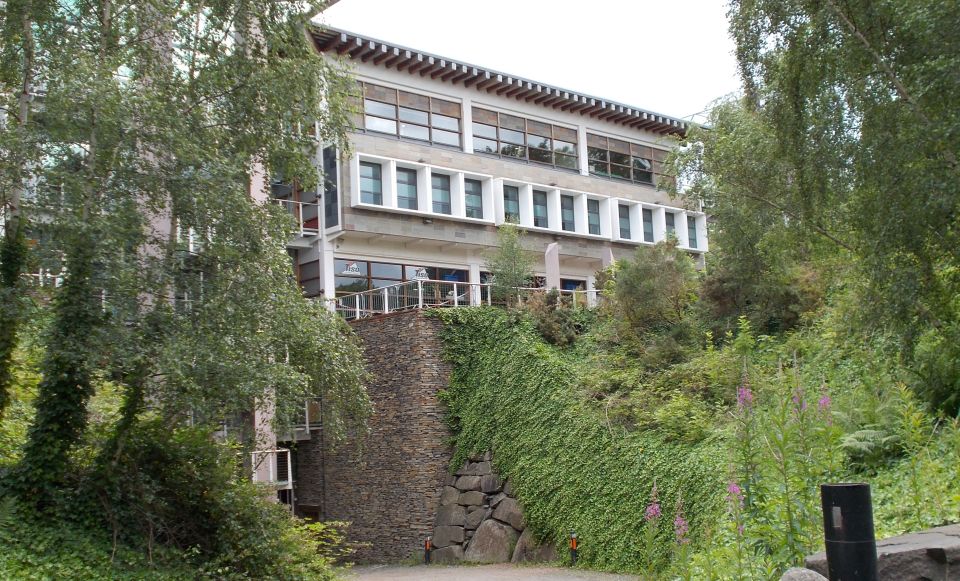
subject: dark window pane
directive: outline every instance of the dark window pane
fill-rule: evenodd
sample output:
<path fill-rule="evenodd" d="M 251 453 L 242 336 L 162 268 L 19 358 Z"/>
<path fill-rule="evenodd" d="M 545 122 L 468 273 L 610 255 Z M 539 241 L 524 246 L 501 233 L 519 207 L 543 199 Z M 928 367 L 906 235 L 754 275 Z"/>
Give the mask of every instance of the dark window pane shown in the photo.
<path fill-rule="evenodd" d="M 515 186 L 504 185 L 504 207 L 505 221 L 513 223 L 519 223 L 519 216 L 520 212 L 519 207 L 519 188 Z"/>
<path fill-rule="evenodd" d="M 465 179 L 464 184 L 466 215 L 467 217 L 483 219 L 482 189 L 482 185 L 479 180 Z"/>
<path fill-rule="evenodd" d="M 620 238 L 625 239 L 631 239 L 630 207 L 623 205 L 618 205 L 618 213 L 620 234 Z"/>
<path fill-rule="evenodd" d="M 509 143 L 520 145 L 525 145 L 525 138 L 524 133 L 507 129 L 500 128 L 500 140 Z"/>
<path fill-rule="evenodd" d="M 630 156 L 626 154 L 623 154 L 611 151 L 609 153 L 611 163 L 622 165 L 630 165 Z"/>
<path fill-rule="evenodd" d="M 406 280 L 436 280 L 438 277 L 437 269 L 435 267 L 405 266 L 405 276 Z"/>
<path fill-rule="evenodd" d="M 547 193 L 540 191 L 533 191 L 534 226 L 546 228 L 548 223 Z"/>
<path fill-rule="evenodd" d="M 568 231 L 575 231 L 575 223 L 574 200 L 572 196 L 562 195 L 561 198 L 561 225 L 563 230 Z"/>
<path fill-rule="evenodd" d="M 380 205 L 382 204 L 382 194 L 381 165 L 367 162 L 360 162 L 360 180 L 361 202 Z"/>
<path fill-rule="evenodd" d="M 440 144 L 456 146 L 460 146 L 460 137 L 459 133 L 456 133 L 434 129 L 433 132 L 433 141 Z"/>
<path fill-rule="evenodd" d="M 532 147 L 535 147 L 543 149 L 552 149 L 552 141 L 549 137 L 545 137 L 537 135 L 529 134 L 527 137 L 527 144 Z"/>
<path fill-rule="evenodd" d="M 671 212 L 666 212 L 665 214 L 666 230 L 667 234 L 675 234 L 675 214 Z"/>
<path fill-rule="evenodd" d="M 604 176 L 609 175 L 609 165 L 604 162 L 591 161 L 588 165 L 589 171 L 592 174 Z"/>
<path fill-rule="evenodd" d="M 688 231 L 688 244 L 690 248 L 697 248 L 697 235 L 696 218 L 688 215 L 687 219 Z"/>
<path fill-rule="evenodd" d="M 400 135 L 404 137 L 425 141 L 429 141 L 429 128 L 418 125 L 414 125 L 402 123 L 400 127 Z"/>
<path fill-rule="evenodd" d="M 402 283 L 398 280 L 386 279 L 371 279 L 371 287 L 372 289 L 394 286 Z"/>
<path fill-rule="evenodd" d="M 370 267 L 371 276 L 379 278 L 389 278 L 398 280 L 402 278 L 402 266 L 397 264 L 391 264 L 371 262 Z"/>
<path fill-rule="evenodd" d="M 640 183 L 653 184 L 653 176 L 652 172 L 639 170 L 633 169 L 633 181 Z"/>
<path fill-rule="evenodd" d="M 501 147 L 500 152 L 501 154 L 522 159 L 526 159 L 526 148 L 522 146 L 503 144 Z"/>
<path fill-rule="evenodd" d="M 475 137 L 482 137 L 495 140 L 497 137 L 497 128 L 493 126 L 476 123 L 473 123 L 473 133 Z"/>
<path fill-rule="evenodd" d="M 588 229 L 590 234 L 600 235 L 600 225 L 599 200 L 589 199 L 587 201 L 588 223 Z"/>
<path fill-rule="evenodd" d="M 399 208 L 410 209 L 418 209 L 417 194 L 417 174 L 416 170 L 405 168 L 397 168 L 397 202 Z"/>
<path fill-rule="evenodd" d="M 633 156 L 632 161 L 634 169 L 646 171 L 652 171 L 652 164 L 650 160 L 642 158 L 634 157 Z"/>
<path fill-rule="evenodd" d="M 459 119 L 434 113 L 432 116 L 432 123 L 433 127 L 456 132 L 459 132 L 460 128 L 460 124 Z"/>
<path fill-rule="evenodd" d="M 535 148 L 529 148 L 529 160 L 541 163 L 552 164 L 552 153 L 548 150 L 539 149 Z"/>
<path fill-rule="evenodd" d="M 364 109 L 367 114 L 382 117 L 394 119 L 397 117 L 397 110 L 396 106 L 367 99 L 364 102 Z"/>
<path fill-rule="evenodd" d="M 574 143 L 578 141 L 577 132 L 576 130 L 557 126 L 553 126 L 553 137 L 557 140 L 561 140 Z"/>
<path fill-rule="evenodd" d="M 437 213 L 446 214 L 451 214 L 450 183 L 450 176 L 438 174 L 432 174 L 432 187 L 433 211 Z"/>
<path fill-rule="evenodd" d="M 385 133 L 396 135 L 397 131 L 397 125 L 396 121 L 389 120 L 370 116 L 365 116 L 365 128 L 368 130 Z"/>
<path fill-rule="evenodd" d="M 556 165 L 560 167 L 568 168 L 573 169 L 577 169 L 577 158 L 576 156 L 560 154 L 555 154 Z"/>
<path fill-rule="evenodd" d="M 491 140 L 478 138 L 474 138 L 473 143 L 473 148 L 475 152 L 490 153 L 497 153 L 497 142 Z"/>
<path fill-rule="evenodd" d="M 627 166 L 622 166 L 611 164 L 610 167 L 610 174 L 614 177 L 629 180 L 631 179 L 631 169 Z"/>
<path fill-rule="evenodd" d="M 356 278 L 336 276 L 334 280 L 335 289 L 338 294 L 343 293 L 351 293 L 360 292 L 368 290 L 368 280 L 365 278 Z"/>
<path fill-rule="evenodd" d="M 591 161 L 604 162 L 608 162 L 607 151 L 608 150 L 591 147 L 588 147 L 588 159 Z"/>
<path fill-rule="evenodd" d="M 426 112 L 408 108 L 400 107 L 399 112 L 399 118 L 401 121 L 419 124 L 424 126 L 428 125 L 428 115 Z"/>
<path fill-rule="evenodd" d="M 653 242 L 654 238 L 652 210 L 648 209 L 642 209 L 643 223 L 643 236 L 645 242 Z"/>

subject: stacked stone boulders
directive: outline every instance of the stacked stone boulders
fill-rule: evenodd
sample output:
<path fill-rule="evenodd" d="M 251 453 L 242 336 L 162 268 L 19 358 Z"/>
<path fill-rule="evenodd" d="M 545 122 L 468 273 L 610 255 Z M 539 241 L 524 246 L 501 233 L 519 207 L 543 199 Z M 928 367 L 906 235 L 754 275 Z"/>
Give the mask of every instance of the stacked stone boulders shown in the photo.
<path fill-rule="evenodd" d="M 491 467 L 491 457 L 488 453 L 480 457 L 471 458 L 453 475 L 449 476 L 440 496 L 440 506 L 437 513 L 432 542 L 432 561 L 438 563 L 453 563 L 461 561 L 488 563 L 534 561 L 551 561 L 556 559 L 555 549 L 549 545 L 540 546 L 526 525 L 521 506 L 513 496 L 509 483 L 503 482 Z"/>

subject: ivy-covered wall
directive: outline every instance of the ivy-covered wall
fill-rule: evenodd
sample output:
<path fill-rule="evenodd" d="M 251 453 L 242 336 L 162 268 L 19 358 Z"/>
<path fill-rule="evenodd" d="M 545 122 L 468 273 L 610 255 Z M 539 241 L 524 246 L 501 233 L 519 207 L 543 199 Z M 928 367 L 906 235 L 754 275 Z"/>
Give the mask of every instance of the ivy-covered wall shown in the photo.
<path fill-rule="evenodd" d="M 676 547 L 674 518 L 680 505 L 690 531 L 707 531 L 721 516 L 727 469 L 720 446 L 710 440 L 696 445 L 669 443 L 650 433 L 630 433 L 612 429 L 597 412 L 584 406 L 578 381 L 591 370 L 571 355 L 546 344 L 530 325 L 501 310 L 480 308 L 437 311 L 433 314 L 445 323 L 442 335 L 445 355 L 453 366 L 449 389 L 441 394 L 448 406 L 448 419 L 457 444 L 452 466 L 459 466 L 471 455 L 492 449 L 497 470 L 510 480 L 530 527 L 555 542 L 563 543 L 572 529 L 580 538 L 580 563 L 595 568 L 618 570 L 655 570 L 663 567 Z M 644 515 L 655 483 L 662 514 L 651 527 Z"/>

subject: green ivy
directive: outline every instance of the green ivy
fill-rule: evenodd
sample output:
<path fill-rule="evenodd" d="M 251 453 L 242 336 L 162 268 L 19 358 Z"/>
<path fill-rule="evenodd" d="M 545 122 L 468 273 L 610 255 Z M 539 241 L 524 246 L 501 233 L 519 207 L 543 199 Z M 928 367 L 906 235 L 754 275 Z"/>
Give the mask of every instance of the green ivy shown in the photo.
<path fill-rule="evenodd" d="M 673 518 L 681 502 L 695 545 L 704 539 L 703 532 L 722 515 L 726 473 L 720 443 L 710 438 L 694 446 L 673 443 L 652 432 L 628 433 L 611 430 L 602 417 L 583 404 L 577 385 L 587 371 L 569 354 L 544 343 L 532 325 L 495 309 L 451 309 L 434 313 L 445 323 L 443 334 L 445 354 L 454 366 L 449 389 L 441 395 L 447 404 L 456 447 L 452 466 L 458 466 L 470 455 L 492 449 L 497 470 L 510 481 L 530 526 L 542 537 L 559 544 L 573 529 L 580 537 L 579 565 L 592 568 L 633 571 L 665 569 L 675 548 Z M 664 515 L 657 520 L 653 548 L 645 543 L 645 510 L 655 483 Z"/>

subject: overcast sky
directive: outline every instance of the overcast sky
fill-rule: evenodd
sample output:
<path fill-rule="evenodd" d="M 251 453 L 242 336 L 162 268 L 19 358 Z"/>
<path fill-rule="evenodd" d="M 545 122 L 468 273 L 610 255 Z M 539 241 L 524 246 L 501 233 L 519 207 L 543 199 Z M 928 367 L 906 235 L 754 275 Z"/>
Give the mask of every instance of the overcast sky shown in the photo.
<path fill-rule="evenodd" d="M 327 25 L 427 52 L 668 115 L 687 119 L 705 109 L 713 100 L 739 89 L 732 43 L 727 33 L 725 0 L 342 0 L 325 12 L 322 21 Z"/>

